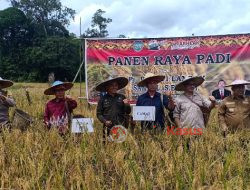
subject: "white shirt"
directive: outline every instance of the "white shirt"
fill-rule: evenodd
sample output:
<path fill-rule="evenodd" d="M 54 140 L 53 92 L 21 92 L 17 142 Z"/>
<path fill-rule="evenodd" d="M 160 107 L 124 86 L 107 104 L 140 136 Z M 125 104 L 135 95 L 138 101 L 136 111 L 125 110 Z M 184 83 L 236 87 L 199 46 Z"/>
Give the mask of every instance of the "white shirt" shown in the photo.
<path fill-rule="evenodd" d="M 224 89 L 219 89 L 220 95 L 223 95 L 224 97 Z"/>
<path fill-rule="evenodd" d="M 193 95 L 189 97 L 192 101 L 190 100 L 183 94 L 176 98 L 176 106 L 174 112 L 174 118 L 180 118 L 181 128 L 205 128 L 204 120 L 202 111 L 201 110 L 196 104 L 209 108 L 211 104 L 211 101 L 205 98 L 199 94 L 198 93 L 194 93 Z M 194 101 L 195 103 L 191 102 Z"/>

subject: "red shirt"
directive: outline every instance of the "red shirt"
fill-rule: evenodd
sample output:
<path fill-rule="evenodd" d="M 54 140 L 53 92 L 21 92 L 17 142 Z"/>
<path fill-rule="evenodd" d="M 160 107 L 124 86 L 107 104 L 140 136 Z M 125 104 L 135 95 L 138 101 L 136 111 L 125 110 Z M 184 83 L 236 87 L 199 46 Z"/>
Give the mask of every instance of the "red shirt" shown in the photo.
<path fill-rule="evenodd" d="M 57 125 L 57 126 L 62 124 L 59 123 L 63 123 L 63 122 L 67 124 L 68 122 L 67 112 L 66 108 L 65 101 L 67 101 L 70 114 L 73 110 L 74 109 L 77 107 L 77 103 L 75 100 L 67 98 L 65 99 L 58 99 L 56 98 L 51 100 L 46 104 L 44 116 L 44 120 L 45 124 L 49 127 L 52 125 L 50 124 Z"/>

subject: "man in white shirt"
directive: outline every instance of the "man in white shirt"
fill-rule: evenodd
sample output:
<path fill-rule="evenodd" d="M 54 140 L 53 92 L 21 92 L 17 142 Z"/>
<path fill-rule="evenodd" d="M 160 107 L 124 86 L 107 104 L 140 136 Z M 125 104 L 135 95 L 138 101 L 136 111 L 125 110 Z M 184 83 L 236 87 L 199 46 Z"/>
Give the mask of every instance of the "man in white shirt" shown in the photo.
<path fill-rule="evenodd" d="M 204 129 L 206 124 L 206 121 L 203 114 L 204 114 L 204 109 L 206 109 L 208 113 L 215 105 L 215 99 L 212 95 L 208 99 L 204 97 L 194 90 L 205 81 L 202 77 L 193 77 L 183 81 L 176 85 L 176 91 L 184 91 L 184 93 L 179 96 L 175 99 L 176 103 L 176 105 L 174 111 L 174 117 L 177 128 L 189 128 Z"/>

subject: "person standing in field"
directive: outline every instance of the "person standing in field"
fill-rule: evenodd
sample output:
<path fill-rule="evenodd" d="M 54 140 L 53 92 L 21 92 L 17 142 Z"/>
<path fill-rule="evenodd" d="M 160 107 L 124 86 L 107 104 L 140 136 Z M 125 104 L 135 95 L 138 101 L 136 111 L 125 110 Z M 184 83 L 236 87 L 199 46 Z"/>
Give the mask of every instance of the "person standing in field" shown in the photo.
<path fill-rule="evenodd" d="M 5 80 L 0 77 L 0 127 L 2 128 L 9 125 L 7 125 L 9 122 L 9 108 L 15 106 L 16 104 L 14 100 L 11 96 L 6 93 L 8 92 L 2 89 L 4 89 L 13 85 L 13 82 L 9 80 Z"/>
<path fill-rule="evenodd" d="M 245 129 L 250 129 L 250 97 L 248 97 L 244 95 L 245 89 L 245 85 L 250 85 L 250 82 L 243 80 L 235 80 L 229 85 L 227 85 L 227 87 L 231 87 L 233 93 L 222 101 L 221 105 L 219 106 L 218 115 L 220 127 L 223 131 L 225 133 L 230 132 L 234 132 L 238 130 Z"/>
<path fill-rule="evenodd" d="M 71 115 L 73 111 L 77 106 L 77 102 L 68 96 L 65 96 L 65 91 L 66 91 L 73 87 L 73 84 L 68 82 L 55 81 L 50 88 L 46 89 L 44 92 L 45 95 L 55 95 L 55 98 L 51 100 L 46 104 L 44 116 L 44 122 L 47 128 L 50 129 L 53 127 L 57 128 L 60 134 L 66 134 L 66 133 L 69 129 L 69 125 L 71 121 Z"/>
<path fill-rule="evenodd" d="M 185 80 L 177 84 L 175 90 L 178 91 L 184 91 L 184 93 L 180 95 L 180 96 L 176 98 L 176 106 L 174 112 L 174 117 L 177 129 L 178 128 L 183 128 L 204 129 L 208 118 L 204 118 L 204 114 L 206 113 L 210 113 L 211 109 L 215 107 L 215 98 L 212 96 L 209 97 L 209 100 L 200 95 L 195 89 L 203 83 L 204 81 L 203 77 L 200 77 L 196 76 L 198 77 L 193 77 Z"/>
<path fill-rule="evenodd" d="M 167 96 L 157 92 L 158 87 L 158 83 L 159 83 L 164 80 L 165 76 L 161 75 L 156 75 L 152 73 L 147 73 L 144 79 L 140 81 L 137 85 L 140 87 L 145 87 L 147 88 L 147 92 L 139 96 L 137 101 L 136 106 L 154 106 L 155 108 L 155 121 L 142 121 L 141 124 L 141 129 L 143 133 L 147 130 L 151 130 L 155 129 L 159 131 L 163 131 L 165 128 L 165 117 L 164 108 L 170 110 L 170 111 L 174 109 L 175 105 L 175 104 L 171 95 Z"/>
<path fill-rule="evenodd" d="M 106 137 L 110 135 L 110 131 L 113 126 L 116 125 L 121 125 L 125 126 L 126 120 L 125 114 L 130 114 L 131 110 L 131 108 L 128 102 L 128 101 L 124 95 L 117 93 L 117 91 L 125 87 L 128 83 L 128 79 L 124 77 L 116 77 L 118 78 L 109 79 L 103 82 L 96 86 L 96 91 L 103 92 L 107 92 L 106 94 L 102 96 L 98 102 L 97 109 L 96 113 L 99 120 L 103 125 L 103 142 L 106 142 Z"/>

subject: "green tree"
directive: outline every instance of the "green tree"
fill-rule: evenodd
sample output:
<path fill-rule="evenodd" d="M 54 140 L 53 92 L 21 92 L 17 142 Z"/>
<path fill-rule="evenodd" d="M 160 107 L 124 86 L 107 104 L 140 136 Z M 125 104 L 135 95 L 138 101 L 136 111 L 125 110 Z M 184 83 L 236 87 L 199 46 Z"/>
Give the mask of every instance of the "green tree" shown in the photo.
<path fill-rule="evenodd" d="M 75 14 L 75 10 L 72 9 L 67 7 L 63 7 L 60 1 L 61 0 L 8 0 L 11 2 L 12 6 L 19 9 L 23 11 L 29 19 L 31 19 L 34 23 L 38 25 L 43 32 L 43 35 L 47 36 L 64 35 L 68 36 L 69 34 L 65 27 L 69 25 L 70 21 L 70 19 L 73 19 Z"/>
<path fill-rule="evenodd" d="M 79 45 L 80 41 L 76 39 L 70 38 L 72 37 L 67 38 L 57 37 L 49 37 L 39 43 L 35 46 L 27 48 L 25 52 L 26 57 L 25 62 L 22 66 L 26 69 L 22 76 L 24 76 L 25 80 L 33 80 L 46 81 L 49 73 L 54 72 L 56 77 L 56 79 L 65 80 L 66 77 L 69 81 L 73 80 L 75 74 L 79 66 Z M 29 66 L 32 65 L 32 67 Z"/>
<path fill-rule="evenodd" d="M 0 48 L 3 50 L 7 50 L 11 48 L 15 48 L 22 45 L 28 41 L 29 41 L 30 36 L 29 27 L 29 22 L 26 17 L 24 13 L 18 9 L 14 8 L 8 8 L 0 12 L 0 41 L 1 45 Z"/>
<path fill-rule="evenodd" d="M 74 17 L 75 11 L 66 7 L 62 7 L 60 0 L 9 0 L 13 7 L 0 11 L 0 70 L 1 76 L 17 81 L 36 81 L 45 82 L 49 73 L 53 71 L 56 75 L 57 79 L 63 80 L 67 77 L 67 80 L 72 80 L 79 66 L 79 50 L 80 42 L 65 28 L 69 23 L 70 19 Z"/>
<path fill-rule="evenodd" d="M 28 20 L 25 15 L 22 11 L 15 8 L 8 8 L 0 12 L 0 73 L 5 75 L 5 77 L 14 78 L 19 75 L 20 67 L 22 63 L 22 52 L 24 52 L 25 48 L 31 45 L 32 34 L 29 29 L 30 25 Z"/>
<path fill-rule="evenodd" d="M 105 12 L 104 10 L 98 9 L 94 14 L 92 18 L 91 25 L 92 28 L 88 28 L 83 35 L 83 37 L 106 37 L 108 36 L 107 25 L 108 23 L 112 22 L 112 19 L 103 17 L 103 15 Z"/>
<path fill-rule="evenodd" d="M 39 26 L 26 17 L 23 11 L 16 8 L 11 7 L 0 12 L 0 70 L 1 76 L 16 81 L 41 81 L 45 82 L 47 79 L 48 73 L 53 72 L 56 74 L 57 79 L 63 80 L 66 78 L 69 80 L 73 80 L 74 76 L 77 71 L 79 64 L 79 44 L 81 42 L 71 35 L 72 36 L 64 37 L 59 35 L 44 37 L 37 35 L 39 33 Z"/>

